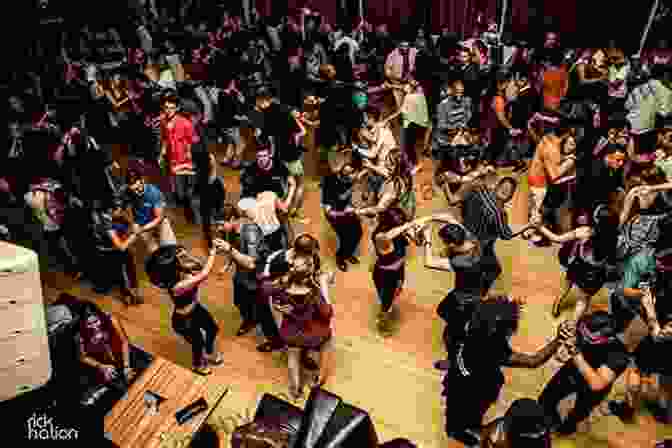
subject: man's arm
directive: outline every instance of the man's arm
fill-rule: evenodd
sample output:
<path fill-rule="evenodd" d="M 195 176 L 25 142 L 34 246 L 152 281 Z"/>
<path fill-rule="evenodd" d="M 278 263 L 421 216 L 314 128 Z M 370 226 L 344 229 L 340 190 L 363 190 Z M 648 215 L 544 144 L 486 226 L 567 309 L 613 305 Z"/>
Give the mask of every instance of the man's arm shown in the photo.
<path fill-rule="evenodd" d="M 557 337 L 533 354 L 528 354 L 516 352 L 513 352 L 507 361 L 505 366 L 512 367 L 536 368 L 542 365 L 550 359 L 557 351 L 561 345 L 561 340 Z"/>
<path fill-rule="evenodd" d="M 608 367 L 603 365 L 596 369 L 594 369 L 590 366 L 581 353 L 577 353 L 572 360 L 579 371 L 588 384 L 591 390 L 595 392 L 600 392 L 607 388 L 616 380 L 617 376 L 615 372 Z"/>
<path fill-rule="evenodd" d="M 394 202 L 397 197 L 397 193 L 393 185 L 389 182 L 384 186 L 382 195 L 379 201 L 376 205 L 370 207 L 366 207 L 359 210 L 358 214 L 368 216 L 375 216 L 381 213 L 385 210 Z"/>

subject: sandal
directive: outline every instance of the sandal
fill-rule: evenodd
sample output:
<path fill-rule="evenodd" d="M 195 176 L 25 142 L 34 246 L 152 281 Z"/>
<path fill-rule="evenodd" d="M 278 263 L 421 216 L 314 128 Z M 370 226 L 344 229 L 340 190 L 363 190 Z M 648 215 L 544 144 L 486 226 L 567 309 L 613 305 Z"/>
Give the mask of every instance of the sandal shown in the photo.
<path fill-rule="evenodd" d="M 221 352 L 215 352 L 217 353 L 210 354 L 206 354 L 205 358 L 206 358 L 209 364 L 215 366 L 220 365 L 222 364 L 224 360 L 223 356 Z"/>
<path fill-rule="evenodd" d="M 195 367 L 192 369 L 194 373 L 195 373 L 202 376 L 207 376 L 211 374 L 212 374 L 212 369 L 208 367 Z"/>

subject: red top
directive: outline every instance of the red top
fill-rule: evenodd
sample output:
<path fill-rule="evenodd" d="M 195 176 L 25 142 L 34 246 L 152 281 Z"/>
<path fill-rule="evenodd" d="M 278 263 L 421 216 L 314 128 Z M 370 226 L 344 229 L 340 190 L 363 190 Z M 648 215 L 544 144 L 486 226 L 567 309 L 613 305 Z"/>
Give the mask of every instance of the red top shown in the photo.
<path fill-rule="evenodd" d="M 568 73 L 565 66 L 547 69 L 543 74 L 543 91 L 544 105 L 550 108 L 557 107 L 561 100 L 567 94 L 569 79 Z"/>
<path fill-rule="evenodd" d="M 170 123 L 170 127 L 166 121 L 162 121 L 162 141 L 167 144 L 166 156 L 169 162 L 170 171 L 173 175 L 185 170 L 193 170 L 193 166 L 191 150 L 191 146 L 194 142 L 194 130 L 191 120 L 177 114 Z"/>

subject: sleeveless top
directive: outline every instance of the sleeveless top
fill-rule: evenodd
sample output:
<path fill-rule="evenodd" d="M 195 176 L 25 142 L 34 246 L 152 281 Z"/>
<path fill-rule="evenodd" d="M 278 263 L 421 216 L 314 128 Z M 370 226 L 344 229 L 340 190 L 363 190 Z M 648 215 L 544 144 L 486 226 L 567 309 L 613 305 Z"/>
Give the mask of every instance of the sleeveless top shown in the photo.
<path fill-rule="evenodd" d="M 391 252 L 385 254 L 381 254 L 376 247 L 377 259 L 375 264 L 375 268 L 390 270 L 398 270 L 404 265 L 404 261 L 407 253 L 407 248 L 409 244 L 406 238 L 402 234 L 392 240 L 393 248 Z M 372 236 L 374 243 L 375 248 L 375 239 L 379 232 L 375 232 Z"/>
<path fill-rule="evenodd" d="M 173 288 L 168 290 L 170 296 L 173 302 L 175 309 L 183 309 L 198 301 L 198 295 L 199 287 L 197 286 L 178 296 L 174 294 Z"/>

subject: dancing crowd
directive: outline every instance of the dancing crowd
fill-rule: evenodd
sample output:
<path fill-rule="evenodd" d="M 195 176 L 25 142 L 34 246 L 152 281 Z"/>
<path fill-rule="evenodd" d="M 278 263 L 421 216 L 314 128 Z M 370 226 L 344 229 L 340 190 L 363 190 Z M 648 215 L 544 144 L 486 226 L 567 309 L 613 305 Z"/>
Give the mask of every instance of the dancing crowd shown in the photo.
<path fill-rule="evenodd" d="M 290 395 L 303 396 L 302 369 L 314 372 L 314 384 L 325 384 L 333 357 L 333 312 L 330 291 L 336 273 L 327 272 L 317 236 L 297 231 L 303 221 L 304 153 L 315 150 L 323 213 L 338 239 L 335 266 L 344 273 L 358 263 L 363 241 L 370 241 L 376 258 L 371 273 L 380 304 L 376 330 L 384 337 L 393 337 L 394 303 L 404 286 L 410 245 L 420 247 L 425 268 L 454 273 L 455 283 L 436 310 L 446 324 L 443 339 L 447 356 L 434 365 L 445 373 L 446 434 L 468 446 L 550 446 L 550 433 L 570 434 L 606 399 L 619 376 L 626 375 L 626 401 L 608 403 L 611 412 L 626 421 L 633 421 L 645 401 L 661 422 L 671 423 L 672 306 L 665 301 L 672 284 L 672 195 L 672 52 L 665 41 L 632 55 L 617 42 L 607 40 L 594 49 L 566 48 L 559 33 L 548 27 L 537 43 L 492 38 L 497 26 L 484 22 L 473 36 L 458 36 L 445 30 L 434 40 L 419 26 L 393 34 L 360 18 L 355 24 L 332 27 L 314 10 L 304 9 L 287 18 L 261 17 L 253 11 L 246 23 L 224 11 L 183 11 L 179 18 L 152 10 L 133 15 L 132 26 L 63 26 L 56 42 L 39 42 L 5 87 L 8 147 L 0 155 L 0 235 L 8 241 L 28 241 L 58 257 L 63 268 L 76 279 L 87 278 L 102 295 L 118 286 L 127 307 L 144 303 L 135 268 L 140 255 L 151 282 L 163 290 L 173 305 L 172 328 L 192 345 L 194 372 L 207 376 L 226 356 L 217 350 L 218 323 L 198 297 L 219 256 L 232 272 L 233 300 L 241 315 L 240 337 L 259 327 L 266 341 L 257 347 L 260 352 L 287 351 Z M 570 290 L 577 296 L 573 316 L 558 326 L 556 338 L 533 355 L 518 352 L 509 344 L 524 311 L 522 301 L 490 292 L 503 269 L 495 251 L 496 241 L 523 238 L 541 252 L 556 243 L 567 286 L 548 312 L 558 319 Z M 518 399 L 503 417 L 485 426 L 482 418 L 498 398 L 505 381 L 501 367 L 537 368 L 552 358 L 564 363 L 536 399 Z M 116 374 L 95 342 L 97 333 L 115 327 L 92 317 L 80 336 L 83 355 L 107 382 Z M 210 254 L 205 260 L 195 256 L 177 240 L 167 209 L 183 209 L 188 225 L 200 225 Z M 430 215 L 417 216 L 416 191 L 431 194 L 444 211 Z M 508 214 L 513 202 L 527 209 L 529 219 L 513 232 Z M 234 201 L 217 169 L 222 164 L 241 186 Z M 590 299 L 605 287 L 609 292 L 609 311 L 592 310 Z M 123 174 L 112 148 L 121 143 L 128 149 L 129 167 Z M 431 184 L 417 185 L 424 158 L 432 160 Z M 572 393 L 578 395 L 573 409 L 561 419 L 557 404 Z M 133 367 L 124 355 L 122 375 Z"/>

